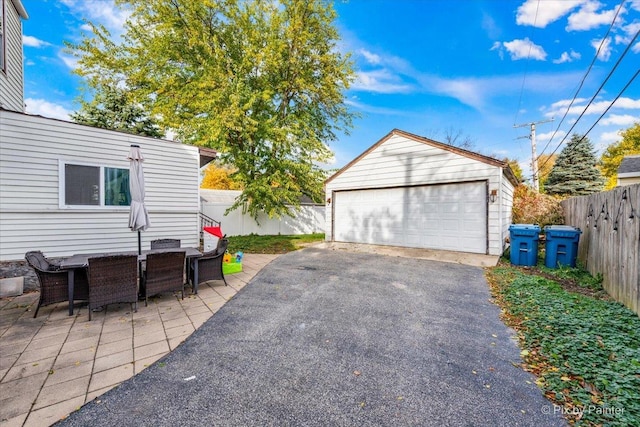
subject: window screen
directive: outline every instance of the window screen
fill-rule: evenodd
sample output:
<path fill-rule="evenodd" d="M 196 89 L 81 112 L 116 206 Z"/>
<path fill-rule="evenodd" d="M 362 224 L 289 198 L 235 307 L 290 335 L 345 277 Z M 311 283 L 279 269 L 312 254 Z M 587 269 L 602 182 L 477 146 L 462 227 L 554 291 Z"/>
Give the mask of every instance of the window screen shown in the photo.
<path fill-rule="evenodd" d="M 75 165 L 67 164 L 65 167 L 65 205 L 100 205 L 100 167 Z"/>
<path fill-rule="evenodd" d="M 127 169 L 83 165 L 65 164 L 64 169 L 65 178 L 64 187 L 64 204 L 68 206 L 130 206 L 129 176 L 129 170 Z"/>

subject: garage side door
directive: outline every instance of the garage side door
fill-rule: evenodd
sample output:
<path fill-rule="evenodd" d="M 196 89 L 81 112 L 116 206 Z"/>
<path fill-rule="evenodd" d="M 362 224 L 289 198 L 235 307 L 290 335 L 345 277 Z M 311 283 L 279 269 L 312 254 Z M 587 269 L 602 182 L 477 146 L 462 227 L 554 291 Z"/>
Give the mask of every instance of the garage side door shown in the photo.
<path fill-rule="evenodd" d="M 485 182 L 466 183 L 399 188 L 341 191 L 335 192 L 334 211 L 334 237 L 336 241 L 448 250 L 478 253 L 486 253 L 487 245 L 487 223 L 486 186 Z"/>

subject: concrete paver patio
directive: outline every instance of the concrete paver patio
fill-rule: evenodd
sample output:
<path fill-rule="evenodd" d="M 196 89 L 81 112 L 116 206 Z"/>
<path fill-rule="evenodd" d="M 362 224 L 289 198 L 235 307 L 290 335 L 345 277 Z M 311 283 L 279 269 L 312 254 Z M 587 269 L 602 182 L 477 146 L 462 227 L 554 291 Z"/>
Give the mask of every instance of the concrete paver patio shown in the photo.
<path fill-rule="evenodd" d="M 148 307 L 139 301 L 137 314 L 129 304 L 114 304 L 99 312 L 94 312 L 89 323 L 87 306 L 76 304 L 74 316 L 68 316 L 67 302 L 41 308 L 36 319 L 32 316 L 40 293 L 34 292 L 0 300 L 0 426 L 43 426 L 50 425 L 144 369 L 173 350 L 203 324 L 252 279 L 257 272 L 279 255 L 267 254 L 245 254 L 242 272 L 227 276 L 228 287 L 221 281 L 212 281 L 199 286 L 197 295 L 191 294 L 188 287 L 183 301 L 179 295 L 162 294 L 149 301 Z"/>

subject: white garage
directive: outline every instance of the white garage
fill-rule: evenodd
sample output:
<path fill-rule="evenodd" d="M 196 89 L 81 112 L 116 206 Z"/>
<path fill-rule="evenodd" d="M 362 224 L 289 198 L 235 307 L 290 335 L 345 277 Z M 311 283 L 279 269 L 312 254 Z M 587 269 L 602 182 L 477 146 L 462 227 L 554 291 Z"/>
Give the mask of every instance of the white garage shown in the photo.
<path fill-rule="evenodd" d="M 518 182 L 505 162 L 395 129 L 327 180 L 325 184 L 327 203 L 326 239 L 332 241 L 433 249 L 499 255 L 503 252 L 511 218 L 511 206 L 514 187 Z"/>

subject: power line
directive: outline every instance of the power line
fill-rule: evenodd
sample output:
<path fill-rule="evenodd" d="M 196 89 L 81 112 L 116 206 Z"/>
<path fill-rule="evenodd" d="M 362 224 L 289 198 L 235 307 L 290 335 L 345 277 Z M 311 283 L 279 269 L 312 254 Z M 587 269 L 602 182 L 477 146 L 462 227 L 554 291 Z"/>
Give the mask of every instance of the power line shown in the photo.
<path fill-rule="evenodd" d="M 601 90 L 608 81 L 618 66 L 633 44 L 640 34 L 640 30 L 638 30 L 633 38 L 627 46 L 622 54 L 618 59 L 616 63 L 596 92 L 589 101 L 585 107 L 582 112 L 566 134 L 562 139 L 558 145 L 545 161 L 540 168 L 544 167 L 549 160 L 556 152 L 564 142 L 568 136 L 578 123 Z M 637 75 L 637 72 L 625 87 L 623 90 L 624 92 L 630 83 L 634 80 Z M 607 112 L 610 109 L 613 103 L 607 108 Z M 600 119 L 589 129 L 591 130 Z M 616 101 L 618 98 L 622 92 L 616 97 Z"/>
<path fill-rule="evenodd" d="M 636 72 L 617 95 L 611 103 L 593 124 L 582 136 L 576 144 L 576 146 L 584 141 L 590 132 L 607 113 L 611 109 L 615 103 L 637 77 L 640 73 L 640 68 Z M 540 168 L 544 167 L 546 164 L 555 153 L 559 147 L 559 145 L 548 157 Z"/>
<path fill-rule="evenodd" d="M 627 83 L 623 89 L 621 90 L 612 102 L 600 116 L 592 126 L 586 132 L 581 140 L 589 134 L 589 133 L 604 116 L 615 103 L 619 98 L 622 94 L 631 84 L 640 73 L 640 69 L 638 69 L 634 75 Z"/>
<path fill-rule="evenodd" d="M 564 120 L 568 114 L 580 91 L 584 83 L 600 53 L 601 48 L 603 47 L 606 40 L 615 23 L 619 13 L 626 0 L 622 0 L 617 9 L 614 17 L 605 35 L 602 39 L 600 44 L 590 64 L 577 89 L 571 101 L 559 123 L 556 129 L 545 146 L 541 151 L 541 155 L 545 152 L 548 147 L 560 128 Z"/>

